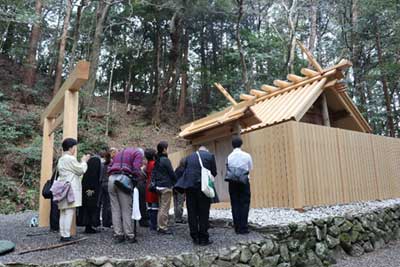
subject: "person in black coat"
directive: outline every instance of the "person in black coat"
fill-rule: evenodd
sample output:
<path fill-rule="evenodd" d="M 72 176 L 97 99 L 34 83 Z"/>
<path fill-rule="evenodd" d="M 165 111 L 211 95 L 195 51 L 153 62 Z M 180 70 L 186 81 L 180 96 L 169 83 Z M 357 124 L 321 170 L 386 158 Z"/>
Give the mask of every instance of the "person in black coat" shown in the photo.
<path fill-rule="evenodd" d="M 159 195 L 159 208 L 157 221 L 158 227 L 158 232 L 161 234 L 173 234 L 168 228 L 168 222 L 169 210 L 171 203 L 172 193 L 172 189 L 176 181 L 176 177 L 171 162 L 168 158 L 167 150 L 168 148 L 168 143 L 162 140 L 157 146 L 157 156 L 155 166 L 152 173 L 152 179 L 155 181 L 156 189 Z"/>
<path fill-rule="evenodd" d="M 101 155 L 102 160 L 102 164 L 100 182 L 100 190 L 98 202 L 98 206 L 101 210 L 101 218 L 102 226 L 104 227 L 108 227 L 108 228 L 112 226 L 112 218 L 110 198 L 108 190 L 108 186 L 109 176 L 107 172 L 108 167 L 111 161 L 111 154 L 107 151 L 103 151 Z"/>
<path fill-rule="evenodd" d="M 177 190 L 174 189 L 173 194 L 174 205 L 174 209 L 175 223 L 180 223 L 182 224 L 186 222 L 183 219 L 183 207 L 185 200 L 185 194 L 182 193 Z M 187 158 L 182 158 L 180 161 L 179 165 L 175 170 L 175 174 L 178 181 L 183 177 L 185 167 L 186 159 Z"/>
<path fill-rule="evenodd" d="M 85 226 L 85 233 L 94 233 L 98 232 L 92 227 L 98 227 L 100 224 L 100 210 L 98 204 L 99 195 L 101 187 L 100 180 L 101 174 L 102 164 L 101 160 L 99 156 L 93 156 L 87 161 L 88 168 L 86 172 L 83 176 L 82 183 L 82 206 L 78 210 L 78 215 L 77 222 L 78 226 Z"/>
<path fill-rule="evenodd" d="M 201 167 L 199 159 L 199 154 L 204 167 L 211 171 L 214 178 L 217 174 L 216 163 L 214 155 L 207 150 L 204 146 L 201 146 L 198 151 L 193 153 L 186 158 L 184 173 L 183 177 L 178 182 L 175 187 L 179 190 L 184 190 L 186 195 L 186 203 L 188 214 L 188 221 L 190 230 L 190 234 L 195 244 L 204 245 L 210 245 L 212 242 L 209 238 L 208 230 L 209 226 L 208 219 L 209 221 L 209 213 L 212 200 L 205 195 L 201 190 Z"/>

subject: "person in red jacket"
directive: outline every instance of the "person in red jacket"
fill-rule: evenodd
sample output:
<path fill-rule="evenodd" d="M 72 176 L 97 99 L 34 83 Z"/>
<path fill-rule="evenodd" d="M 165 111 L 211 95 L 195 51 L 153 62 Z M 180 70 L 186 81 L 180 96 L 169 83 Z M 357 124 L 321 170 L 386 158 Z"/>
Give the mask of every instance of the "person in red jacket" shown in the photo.
<path fill-rule="evenodd" d="M 145 157 L 147 161 L 147 163 L 145 169 L 146 174 L 147 178 L 146 187 L 146 200 L 148 213 L 149 217 L 150 229 L 156 231 L 157 229 L 157 220 L 159 203 L 158 194 L 155 192 L 150 192 L 149 190 L 149 186 L 151 179 L 151 175 L 155 165 L 156 150 L 150 148 L 145 150 Z"/>

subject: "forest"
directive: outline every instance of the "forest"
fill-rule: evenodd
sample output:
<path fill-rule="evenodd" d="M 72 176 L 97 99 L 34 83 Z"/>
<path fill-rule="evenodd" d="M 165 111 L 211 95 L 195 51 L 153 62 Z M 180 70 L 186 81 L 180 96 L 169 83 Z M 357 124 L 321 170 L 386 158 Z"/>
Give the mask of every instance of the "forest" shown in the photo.
<path fill-rule="evenodd" d="M 112 72 L 111 94 L 120 94 L 126 104 L 137 99 L 150 109 L 153 125 L 160 125 L 164 110 L 175 112 L 180 116 L 197 118 L 228 104 L 213 87 L 214 81 L 223 84 L 234 97 L 253 88 L 257 88 L 302 67 L 306 64 L 305 58 L 296 47 L 296 39 L 301 40 L 315 56 L 322 66 L 333 65 L 342 57 L 352 61 L 353 67 L 346 77 L 351 95 L 376 133 L 391 136 L 399 136 L 400 84 L 398 77 L 400 66 L 400 16 L 400 1 L 359 0 L 311 1 L 287 0 L 278 1 L 262 0 L 97 0 L 2 0 L 0 4 L 0 50 L 3 55 L 27 67 L 23 83 L 34 91 L 40 90 L 54 93 L 77 61 L 83 59 L 91 61 L 90 78 L 85 87 L 83 107 L 88 108 L 93 105 L 93 97 L 107 94 Z M 51 79 L 52 85 L 46 88 L 38 82 L 37 75 Z"/>
<path fill-rule="evenodd" d="M 8 159 L 0 159 L 0 193 L 13 197 L 0 203 L 0 208 L 14 202 L 8 211 L 18 209 L 18 205 L 31 207 L 35 202 L 40 162 L 40 137 L 39 116 L 79 60 L 90 61 L 89 80 L 81 91 L 80 104 L 79 137 L 82 142 L 81 152 L 110 142 L 107 135 L 104 139 L 104 120 L 88 120 L 87 114 L 94 114 L 103 119 L 106 101 L 98 102 L 98 98 L 107 99 L 108 94 L 124 106 L 131 104 L 143 108 L 147 122 L 134 119 L 135 124 L 119 143 L 125 145 L 144 140 L 147 134 L 142 126 L 148 124 L 159 133 L 168 128 L 172 129 L 170 136 L 176 135 L 179 125 L 222 109 L 229 104 L 223 95 L 214 88 L 214 81 L 222 84 L 234 98 L 239 99 L 239 95 L 264 84 L 270 84 L 276 79 L 284 79 L 288 73 L 297 73 L 309 64 L 306 57 L 297 46 L 296 40 L 301 41 L 324 68 L 333 65 L 343 58 L 350 60 L 353 65 L 346 74 L 345 80 L 350 95 L 376 134 L 396 137 L 400 135 L 400 11 L 400 0 L 335 0 L 331 1 L 313 0 L 65 0 L 0 0 L 0 144 L 0 152 L 12 156 Z M 126 117 L 120 117 L 123 112 L 111 114 L 111 123 L 119 118 L 122 125 Z"/>

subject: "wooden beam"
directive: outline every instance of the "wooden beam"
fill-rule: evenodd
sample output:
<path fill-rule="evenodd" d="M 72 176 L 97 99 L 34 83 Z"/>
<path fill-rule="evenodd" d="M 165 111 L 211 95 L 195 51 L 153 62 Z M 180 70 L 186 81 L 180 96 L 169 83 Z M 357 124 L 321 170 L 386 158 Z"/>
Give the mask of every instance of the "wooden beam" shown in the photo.
<path fill-rule="evenodd" d="M 51 129 L 49 131 L 49 135 L 53 133 L 58 127 L 59 126 L 60 126 L 63 121 L 64 115 L 63 111 L 57 118 L 52 125 Z"/>
<path fill-rule="evenodd" d="M 320 65 L 315 59 L 309 50 L 305 47 L 304 46 L 300 41 L 296 39 L 297 44 L 299 45 L 301 49 L 306 55 L 310 64 L 319 72 L 322 73 L 323 71 L 322 67 Z"/>
<path fill-rule="evenodd" d="M 252 89 L 251 91 L 250 89 L 250 94 L 254 96 L 259 97 L 266 95 L 268 94 L 266 92 L 254 89 Z"/>
<path fill-rule="evenodd" d="M 78 134 L 78 122 L 79 100 L 79 91 L 66 90 L 64 100 L 64 107 L 63 130 L 63 140 L 67 138 L 73 138 L 77 140 Z M 74 218 L 71 229 L 71 235 L 76 235 L 76 217 L 74 214 L 73 218 Z M 77 150 L 74 155 L 77 156 Z"/>
<path fill-rule="evenodd" d="M 313 70 L 306 68 L 302 68 L 301 71 L 302 74 L 310 78 L 313 77 L 317 76 L 321 73 L 319 73 Z"/>
<path fill-rule="evenodd" d="M 43 125 L 45 118 L 56 118 L 61 112 L 63 108 L 64 104 L 64 96 L 66 91 L 78 91 L 88 78 L 89 74 L 89 68 L 90 64 L 86 61 L 79 61 L 73 71 L 66 80 L 53 98 L 52 100 L 43 113 L 41 117 L 41 125 Z"/>
<path fill-rule="evenodd" d="M 281 80 L 274 80 L 273 84 L 281 89 L 283 89 L 292 85 L 292 83 L 290 82 L 285 81 Z"/>
<path fill-rule="evenodd" d="M 226 90 L 226 89 L 222 87 L 222 85 L 218 83 L 214 83 L 214 84 L 216 87 L 228 100 L 229 101 L 234 105 L 237 105 L 238 104 Z"/>
<path fill-rule="evenodd" d="M 257 97 L 253 95 L 244 94 L 240 94 L 240 99 L 244 101 L 253 100 Z"/>
<path fill-rule="evenodd" d="M 274 86 L 266 85 L 262 85 L 261 88 L 261 90 L 266 91 L 268 93 L 272 93 L 278 90 L 279 90 L 279 88 Z"/>
<path fill-rule="evenodd" d="M 323 92 L 321 98 L 321 105 L 322 105 L 321 109 L 323 121 L 323 125 L 326 126 L 330 127 L 332 125 L 330 124 L 329 111 L 327 101 L 326 95 L 325 92 Z"/>
<path fill-rule="evenodd" d="M 312 82 L 320 80 L 324 78 L 328 78 L 336 73 L 336 71 L 335 69 L 325 73 L 323 75 L 319 75 L 315 77 L 311 78 L 299 83 L 295 84 L 284 89 L 278 91 L 271 94 L 266 95 L 255 100 L 256 102 L 257 103 L 264 100 L 275 96 L 283 93 L 297 88 L 309 84 L 314 83 Z"/>
<path fill-rule="evenodd" d="M 297 83 L 305 80 L 306 78 L 307 77 L 303 77 L 293 74 L 288 74 L 287 77 L 288 80 L 294 83 Z"/>
<path fill-rule="evenodd" d="M 54 137 L 54 133 L 49 134 L 52 127 L 53 129 L 54 119 L 45 119 L 43 126 L 43 137 L 42 146 L 41 163 L 40 184 L 40 188 L 39 192 L 42 192 L 43 187 L 47 181 L 51 178 L 53 171 L 53 153 Z M 50 220 L 50 200 L 46 199 L 40 194 L 39 199 L 39 227 L 48 227 Z"/>

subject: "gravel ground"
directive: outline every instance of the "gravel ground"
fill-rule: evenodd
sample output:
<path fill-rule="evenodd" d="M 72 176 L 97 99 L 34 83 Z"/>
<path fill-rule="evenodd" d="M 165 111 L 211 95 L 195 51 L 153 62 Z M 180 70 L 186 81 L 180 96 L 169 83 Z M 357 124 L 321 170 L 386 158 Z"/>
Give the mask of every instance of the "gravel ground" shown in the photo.
<path fill-rule="evenodd" d="M 251 209 L 249 216 L 249 222 L 263 226 L 276 225 L 286 225 L 290 223 L 307 222 L 317 219 L 338 216 L 345 216 L 346 214 L 350 214 L 354 215 L 359 214 L 368 213 L 375 210 L 400 204 L 400 198 L 396 199 L 392 199 L 380 201 L 357 202 L 349 204 L 315 207 L 305 208 L 303 213 L 293 209 L 275 208 Z M 210 217 L 221 219 L 231 219 L 232 217 L 230 209 L 221 209 L 219 210 L 211 210 Z"/>
<path fill-rule="evenodd" d="M 360 257 L 351 257 L 347 256 L 339 260 L 337 264 L 331 266 L 334 267 L 361 267 L 359 266 L 366 267 L 396 267 L 400 266 L 400 242 L 395 242 L 389 244 L 384 248 L 364 255 Z"/>
<path fill-rule="evenodd" d="M 45 262 L 50 263 L 76 259 L 81 259 L 93 257 L 107 256 L 115 258 L 136 258 L 148 255 L 158 256 L 175 255 L 196 250 L 205 249 L 192 244 L 187 225 L 176 225 L 172 227 L 175 235 L 167 236 L 160 235 L 146 228 L 138 227 L 138 243 L 134 244 L 122 243 L 124 244 L 113 244 L 111 229 L 105 229 L 100 233 L 92 235 L 87 235 L 83 233 L 83 228 L 78 227 L 78 237 L 86 236 L 90 238 L 73 245 L 46 251 L 36 252 L 20 255 L 16 254 L 20 251 L 32 248 L 41 247 L 59 243 L 59 235 L 42 228 L 29 228 L 30 219 L 38 213 L 34 212 L 27 212 L 12 215 L 0 215 L 0 239 L 10 240 L 17 244 L 15 252 L 0 257 L 0 263 L 20 262 L 33 263 L 41 263 Z M 241 241 L 262 239 L 261 235 L 253 232 L 248 235 L 236 235 L 232 229 L 220 227 L 216 227 L 209 230 L 211 239 L 215 242 L 206 249 L 216 250 L 222 247 L 227 247 Z M 35 236 L 27 236 L 27 234 L 42 234 Z"/>

